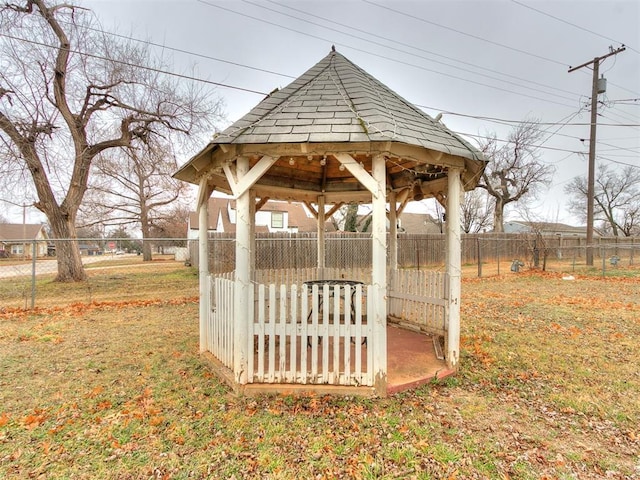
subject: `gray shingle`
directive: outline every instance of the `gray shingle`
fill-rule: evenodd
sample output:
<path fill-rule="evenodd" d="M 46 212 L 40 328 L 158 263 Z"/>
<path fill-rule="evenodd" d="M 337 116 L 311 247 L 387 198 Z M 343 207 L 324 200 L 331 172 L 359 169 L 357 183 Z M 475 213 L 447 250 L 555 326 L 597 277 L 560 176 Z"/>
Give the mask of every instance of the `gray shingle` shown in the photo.
<path fill-rule="evenodd" d="M 278 134 L 270 135 L 269 138 L 268 143 L 300 143 L 308 141 L 310 135 L 306 133 L 291 133 L 289 134 Z"/>
<path fill-rule="evenodd" d="M 336 133 L 333 132 L 329 133 L 311 133 L 309 136 L 309 142 L 327 143 L 330 142 L 347 142 L 351 139 L 349 133 Z"/>
<path fill-rule="evenodd" d="M 323 59 L 287 86 L 265 98 L 251 111 L 224 131 L 215 139 L 214 143 L 255 143 L 259 141 L 270 143 L 329 142 L 367 141 L 372 140 L 401 142 L 474 159 L 482 157 L 476 149 L 384 85 L 340 54 L 333 51 Z M 367 132 L 363 131 L 362 123 L 367 126 Z"/>

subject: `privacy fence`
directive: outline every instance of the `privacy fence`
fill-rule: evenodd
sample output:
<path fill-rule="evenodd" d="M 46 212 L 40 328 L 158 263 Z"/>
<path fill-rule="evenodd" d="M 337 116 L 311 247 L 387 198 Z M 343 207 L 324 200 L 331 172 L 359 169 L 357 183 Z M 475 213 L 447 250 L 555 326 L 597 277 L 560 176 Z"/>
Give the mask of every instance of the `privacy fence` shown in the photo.
<path fill-rule="evenodd" d="M 56 245 L 70 240 L 60 239 L 43 244 L 29 240 L 17 240 L 23 247 L 16 255 L 5 249 L 0 257 L 0 308 L 64 305 L 76 302 L 93 302 L 116 298 L 120 301 L 138 301 L 194 297 L 198 296 L 198 240 L 180 239 L 165 239 L 106 238 L 102 239 L 80 239 L 76 241 L 87 276 L 87 281 L 59 286 L 52 281 L 57 273 Z M 462 235 L 463 276 L 487 276 L 510 273 L 533 267 L 570 273 L 586 268 L 586 241 L 578 237 L 511 234 Z M 255 256 L 257 270 L 275 272 L 315 269 L 317 260 L 317 243 L 315 234 L 257 234 Z M 368 234 L 350 233 L 330 233 L 325 238 L 325 264 L 328 269 L 371 270 L 371 239 Z M 413 235 L 401 234 L 398 238 L 398 265 L 402 269 L 445 271 L 445 235 Z M 593 246 L 594 267 L 605 275 L 640 262 L 640 238 L 599 237 Z M 209 269 L 214 274 L 233 272 L 235 262 L 235 238 L 233 234 L 212 234 L 209 239 Z M 145 260 L 144 250 L 152 256 Z"/>

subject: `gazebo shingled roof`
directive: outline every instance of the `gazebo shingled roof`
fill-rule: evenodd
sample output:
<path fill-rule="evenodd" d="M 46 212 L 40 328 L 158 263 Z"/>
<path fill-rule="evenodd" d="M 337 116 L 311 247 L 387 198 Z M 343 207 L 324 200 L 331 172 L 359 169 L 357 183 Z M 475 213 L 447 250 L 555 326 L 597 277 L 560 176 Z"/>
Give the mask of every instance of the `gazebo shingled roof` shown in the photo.
<path fill-rule="evenodd" d="M 460 137 L 407 101 L 333 49 L 328 55 L 285 88 L 272 92 L 247 114 L 212 139 L 210 143 L 175 174 L 176 178 L 196 184 L 203 169 L 214 167 L 210 182 L 219 191 L 233 193 L 220 166 L 226 161 L 240 155 L 249 155 L 251 167 L 264 155 L 280 157 L 264 176 L 256 183 L 257 193 L 268 191 L 269 198 L 292 199 L 291 189 L 297 191 L 297 199 L 313 201 L 319 193 L 334 194 L 346 201 L 369 202 L 369 192 L 330 155 L 335 152 L 351 154 L 369 172 L 371 168 L 370 154 L 384 153 L 390 163 L 388 188 L 397 191 L 418 185 L 426 196 L 435 196 L 445 188 L 444 165 L 457 165 L 463 169 L 463 184 L 466 190 L 474 187 L 484 164 L 482 154 Z M 351 196 L 343 197 L 344 192 L 351 192 Z"/>

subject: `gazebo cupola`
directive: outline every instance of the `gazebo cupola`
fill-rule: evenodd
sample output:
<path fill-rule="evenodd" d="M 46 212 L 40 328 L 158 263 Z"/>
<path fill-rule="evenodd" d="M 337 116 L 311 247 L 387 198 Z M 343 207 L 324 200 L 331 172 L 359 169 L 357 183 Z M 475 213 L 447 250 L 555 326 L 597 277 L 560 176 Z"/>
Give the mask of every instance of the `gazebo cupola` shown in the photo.
<path fill-rule="evenodd" d="M 274 91 L 238 121 L 217 136 L 173 176 L 200 186 L 197 203 L 201 228 L 199 245 L 201 350 L 211 352 L 236 389 L 243 390 L 256 385 L 271 385 L 276 390 L 289 391 L 300 384 L 307 390 L 335 388 L 339 391 L 387 395 L 387 317 L 402 315 L 401 301 L 420 301 L 421 296 L 392 290 L 389 281 L 397 274 L 396 219 L 408 202 L 433 196 L 447 208 L 447 272 L 439 281 L 439 295 L 424 297 L 424 301 L 433 301 L 441 321 L 434 334 L 444 336 L 447 368 L 455 370 L 459 357 L 460 283 L 460 200 L 464 191 L 474 188 L 486 162 L 479 151 L 334 50 L 284 89 Z M 312 278 L 293 278 L 291 285 L 276 285 L 255 267 L 255 212 L 269 199 L 304 202 L 318 219 L 317 267 Z M 330 282 L 325 264 L 325 220 L 345 203 L 372 204 L 371 250 L 373 259 L 370 272 L 360 279 L 347 272 L 353 282 Z M 237 203 L 236 263 L 233 275 L 210 275 L 208 264 L 207 202 L 214 190 L 233 195 Z"/>

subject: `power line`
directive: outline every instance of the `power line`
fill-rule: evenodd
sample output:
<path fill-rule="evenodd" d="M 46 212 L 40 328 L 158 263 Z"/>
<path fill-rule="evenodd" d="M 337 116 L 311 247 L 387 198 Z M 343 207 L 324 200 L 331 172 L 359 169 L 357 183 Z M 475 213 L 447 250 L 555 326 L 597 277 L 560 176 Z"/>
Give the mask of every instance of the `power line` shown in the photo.
<path fill-rule="evenodd" d="M 598 154 L 598 159 L 604 160 L 613 163 L 625 166 L 627 166 L 635 168 L 640 168 L 640 165 L 636 164 L 632 164 L 615 160 L 599 155 Z"/>
<path fill-rule="evenodd" d="M 387 6 L 376 3 L 370 0 L 362 0 L 363 2 L 395 13 L 406 17 L 460 34 L 478 40 L 497 46 L 523 54 L 558 65 L 567 67 L 566 63 L 530 52 L 497 42 L 447 26 L 407 13 L 397 10 Z"/>
<path fill-rule="evenodd" d="M 563 23 L 571 26 L 578 29 L 589 33 L 599 37 L 625 46 L 636 53 L 640 53 L 639 51 L 632 47 L 618 40 L 606 36 L 581 26 L 568 21 L 559 17 L 553 15 L 531 6 L 523 3 L 517 0 L 510 0 L 514 3 L 520 6 L 531 10 L 536 12 L 540 14 L 551 18 Z"/>
<path fill-rule="evenodd" d="M 640 157 L 640 152 L 631 148 L 621 147 L 616 146 L 608 143 L 602 142 L 600 140 L 599 144 L 607 146 L 612 147 L 617 151 L 622 150 L 622 151 L 626 151 L 638 154 Z"/>
<path fill-rule="evenodd" d="M 340 42 L 332 42 L 335 44 L 376 57 L 404 65 L 408 66 L 465 82 L 497 90 L 503 93 L 510 93 L 524 97 L 529 98 L 574 109 L 575 106 L 548 99 L 535 96 L 476 81 L 431 69 L 412 63 L 399 60 L 399 59 L 379 54 L 344 43 Z M 214 8 L 220 9 L 247 18 L 251 19 L 302 35 L 329 43 L 328 39 L 289 27 L 257 17 L 243 13 L 203 0 L 198 0 L 199 2 Z"/>
<path fill-rule="evenodd" d="M 387 37 L 360 29 L 352 25 L 348 25 L 329 18 L 310 13 L 300 9 L 279 3 L 273 0 L 267 0 L 268 2 L 303 14 L 318 19 L 355 31 L 399 45 L 465 65 L 524 82 L 565 93 L 578 97 L 580 96 L 574 92 L 537 82 L 531 80 L 478 65 L 425 49 Z M 290 15 L 249 0 L 241 0 L 245 3 L 252 5 L 298 20 L 365 41 L 433 62 L 448 66 L 478 75 L 480 73 L 461 68 L 461 67 L 438 61 L 418 55 L 377 42 L 372 42 L 367 39 L 304 19 Z M 549 92 L 543 91 L 486 75 L 482 75 L 488 78 L 534 90 L 540 92 L 549 94 Z M 568 99 L 566 96 L 551 94 L 564 99 Z"/>
<path fill-rule="evenodd" d="M 444 115 L 460 116 L 461 117 L 490 121 L 495 123 L 514 124 L 522 123 L 523 120 L 504 119 L 500 118 L 487 116 L 466 114 L 461 113 L 415 103 L 413 104 L 417 107 L 424 108 L 430 110 L 438 111 Z M 636 124 L 604 123 L 598 123 L 598 126 L 617 126 L 640 127 L 640 123 Z M 563 125 L 570 126 L 590 126 L 592 123 L 584 122 L 579 122 L 577 123 L 563 123 Z M 558 122 L 535 122 L 539 125 L 546 126 L 554 126 L 562 124 Z M 626 137 L 622 139 L 632 139 L 636 137 Z"/>
<path fill-rule="evenodd" d="M 145 66 L 140 64 L 136 64 L 85 52 L 74 49 L 69 49 L 68 52 L 88 57 L 111 62 L 130 67 L 137 68 L 168 75 L 188 80 L 200 82 L 220 87 L 232 89 L 265 96 L 267 93 L 251 89 L 221 83 L 196 77 L 163 70 L 158 68 Z M 7 38 L 53 49 L 58 49 L 59 47 L 42 42 L 18 37 L 3 33 L 0 33 L 0 36 Z"/>
<path fill-rule="evenodd" d="M 169 46 L 164 44 L 160 44 L 149 40 L 144 40 L 130 36 L 107 31 L 88 26 L 83 26 L 84 29 L 107 35 L 156 47 L 175 52 L 189 55 L 201 58 L 252 70 L 275 75 L 292 79 L 296 78 L 295 76 L 248 65 L 219 58 L 204 54 Z M 70 25 L 74 25 L 73 22 L 69 22 L 62 20 L 60 22 Z"/>
<path fill-rule="evenodd" d="M 555 151 L 566 152 L 573 154 L 583 154 L 586 152 L 581 152 L 576 150 L 572 150 L 554 147 L 550 147 L 542 145 L 534 144 L 522 144 L 520 145 L 536 148 Z M 494 139 L 497 141 L 504 143 L 512 143 L 511 141 L 495 137 L 491 137 L 463 132 L 458 131 L 457 134 L 467 136 L 478 139 Z"/>

